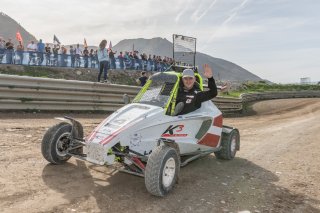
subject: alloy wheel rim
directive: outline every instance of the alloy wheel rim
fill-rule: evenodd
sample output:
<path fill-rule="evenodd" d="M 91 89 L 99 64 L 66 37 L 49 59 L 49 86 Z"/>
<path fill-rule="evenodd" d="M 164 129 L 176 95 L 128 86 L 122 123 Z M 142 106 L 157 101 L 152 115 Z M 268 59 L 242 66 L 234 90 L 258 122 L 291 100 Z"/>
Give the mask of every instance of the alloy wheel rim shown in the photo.
<path fill-rule="evenodd" d="M 237 145 L 236 140 L 236 136 L 233 136 L 231 142 L 231 149 L 230 147 L 232 155 L 234 155 L 236 151 L 236 143 Z"/>
<path fill-rule="evenodd" d="M 176 165 L 176 163 L 173 157 L 170 157 L 166 162 L 164 166 L 162 177 L 163 186 L 165 187 L 169 187 L 172 183 L 175 175 Z"/>
<path fill-rule="evenodd" d="M 56 147 L 56 151 L 59 156 L 63 157 L 67 155 L 66 151 L 68 147 L 67 145 L 68 145 L 70 133 L 68 131 L 67 133 L 63 133 L 57 140 Z"/>

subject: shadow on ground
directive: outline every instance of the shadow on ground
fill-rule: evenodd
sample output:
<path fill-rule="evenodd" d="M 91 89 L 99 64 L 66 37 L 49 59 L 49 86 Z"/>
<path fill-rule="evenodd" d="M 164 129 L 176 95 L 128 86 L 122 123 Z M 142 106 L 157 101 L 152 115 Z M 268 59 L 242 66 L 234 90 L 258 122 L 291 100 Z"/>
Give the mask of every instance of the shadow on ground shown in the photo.
<path fill-rule="evenodd" d="M 70 208 L 88 212 L 114 212 L 118 211 L 125 212 L 234 212 L 248 210 L 252 212 L 320 212 L 311 205 L 310 202 L 318 202 L 300 194 L 294 194 L 287 189 L 277 186 L 278 177 L 272 173 L 247 160 L 240 158 L 236 158 L 231 161 L 219 161 L 215 157 L 210 155 L 210 156 L 200 159 L 181 169 L 180 179 L 173 191 L 167 197 L 163 198 L 154 197 L 147 192 L 144 185 L 144 179 L 139 177 L 113 171 L 104 167 L 90 165 L 78 160 L 74 163 L 67 163 L 63 165 L 53 165 L 49 164 L 44 167 L 42 177 L 46 185 L 50 188 L 62 194 L 69 201 L 68 205 L 57 206 L 51 211 L 56 212 L 65 211 Z"/>

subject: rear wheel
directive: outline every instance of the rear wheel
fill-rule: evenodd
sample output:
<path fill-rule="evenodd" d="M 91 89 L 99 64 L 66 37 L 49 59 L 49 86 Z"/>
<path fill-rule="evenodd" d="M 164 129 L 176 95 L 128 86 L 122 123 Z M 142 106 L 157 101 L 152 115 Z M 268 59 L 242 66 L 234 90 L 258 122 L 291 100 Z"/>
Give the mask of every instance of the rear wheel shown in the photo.
<path fill-rule="evenodd" d="M 146 168 L 145 173 L 145 184 L 148 191 L 152 194 L 156 196 L 164 196 L 171 191 L 175 184 L 177 180 L 179 174 L 180 168 L 180 162 L 179 157 L 177 151 L 173 148 L 169 146 L 165 145 L 160 145 L 151 153 L 148 159 Z"/>
<path fill-rule="evenodd" d="M 215 156 L 219 159 L 230 160 L 234 158 L 236 154 L 237 150 L 239 150 L 240 142 L 240 135 L 238 130 L 237 129 L 233 129 L 230 133 L 222 133 L 221 144 L 221 149 L 217 152 L 215 152 Z"/>
<path fill-rule="evenodd" d="M 69 139 L 72 127 L 69 123 L 63 122 L 60 123 L 48 129 L 43 138 L 41 146 L 42 154 L 45 159 L 51 163 L 56 164 L 61 164 L 65 162 L 70 159 L 71 156 L 66 153 L 66 151 L 69 147 L 70 145 L 70 139 Z"/>

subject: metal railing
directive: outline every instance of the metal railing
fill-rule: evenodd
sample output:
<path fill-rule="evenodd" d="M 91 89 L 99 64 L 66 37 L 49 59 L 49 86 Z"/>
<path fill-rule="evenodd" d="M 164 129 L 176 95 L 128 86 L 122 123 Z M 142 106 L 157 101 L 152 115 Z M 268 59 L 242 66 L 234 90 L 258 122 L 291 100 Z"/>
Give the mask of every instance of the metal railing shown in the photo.
<path fill-rule="evenodd" d="M 43 52 L 25 51 L 17 51 L 4 49 L 0 49 L 0 64 L 12 64 L 32 66 L 44 66 L 59 67 L 92 68 L 99 68 L 99 63 L 97 55 L 86 56 L 82 55 L 59 54 L 47 53 Z M 146 60 L 130 58 L 122 58 L 118 57 L 110 60 L 109 67 L 111 69 L 130 69 L 134 70 L 157 71 L 163 71 L 167 69 L 170 65 L 170 64 L 153 60 L 152 59 Z"/>

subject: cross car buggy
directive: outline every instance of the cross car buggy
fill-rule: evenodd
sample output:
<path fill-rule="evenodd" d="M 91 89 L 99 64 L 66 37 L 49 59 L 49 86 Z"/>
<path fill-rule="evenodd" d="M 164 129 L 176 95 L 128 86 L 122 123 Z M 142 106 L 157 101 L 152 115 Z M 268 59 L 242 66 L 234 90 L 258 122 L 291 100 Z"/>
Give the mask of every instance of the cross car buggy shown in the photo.
<path fill-rule="evenodd" d="M 182 70 L 186 67 L 178 66 L 171 66 L 172 70 L 153 74 L 131 103 L 127 104 L 113 113 L 98 125 L 88 136 L 84 137 L 82 124 L 70 117 L 64 117 L 62 122 L 48 129 L 42 140 L 42 154 L 46 160 L 54 164 L 61 164 L 67 161 L 72 156 L 95 164 L 108 166 L 121 165 L 120 171 L 125 172 L 145 178 L 145 185 L 149 193 L 158 196 L 164 196 L 171 191 L 175 184 L 179 175 L 180 168 L 198 158 L 214 153 L 217 158 L 229 160 L 235 157 L 236 151 L 240 149 L 240 135 L 237 129 L 223 125 L 223 119 L 221 111 L 210 101 L 203 102 L 200 108 L 188 114 L 178 115 L 184 107 L 182 103 L 176 103 L 178 91 L 182 84 Z M 174 45 L 174 58 L 180 61 L 184 57 L 191 57 L 195 66 L 195 38 L 178 35 L 173 35 Z M 203 90 L 203 84 L 201 76 L 195 72 L 197 89 Z"/>
<path fill-rule="evenodd" d="M 170 71 L 156 74 L 150 77 L 146 84 L 131 103 L 126 105 L 113 113 L 97 126 L 88 136 L 84 138 L 82 125 L 77 121 L 68 117 L 63 118 L 66 122 L 62 122 L 48 129 L 42 141 L 42 153 L 45 159 L 54 164 L 61 164 L 65 162 L 72 156 L 95 164 L 108 166 L 118 163 L 123 165 L 121 171 L 144 177 L 147 190 L 152 194 L 158 196 L 164 196 L 172 189 L 178 178 L 180 167 L 184 166 L 191 161 L 214 152 L 217 158 L 229 160 L 233 158 L 240 146 L 239 130 L 223 125 L 222 113 L 211 101 L 203 102 L 201 108 L 188 114 L 175 116 L 183 106 L 175 103 L 178 89 L 181 84 L 181 72 Z M 201 76 L 196 73 L 200 89 L 203 89 Z"/>

